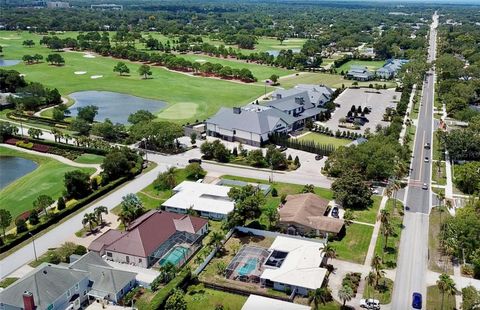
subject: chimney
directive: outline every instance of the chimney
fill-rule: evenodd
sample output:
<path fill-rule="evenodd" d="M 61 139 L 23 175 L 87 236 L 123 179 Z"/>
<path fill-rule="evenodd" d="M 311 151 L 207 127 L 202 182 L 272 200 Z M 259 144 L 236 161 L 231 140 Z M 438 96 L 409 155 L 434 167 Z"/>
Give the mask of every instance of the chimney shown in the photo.
<path fill-rule="evenodd" d="M 282 98 L 282 95 L 279 93 L 276 94 L 276 99 L 278 100 Z"/>
<path fill-rule="evenodd" d="M 36 308 L 34 298 L 32 293 L 28 291 L 25 291 L 23 294 L 23 298 L 24 310 L 35 310 Z"/>
<path fill-rule="evenodd" d="M 233 107 L 233 113 L 236 114 L 240 114 L 241 112 L 241 108 L 239 107 Z"/>
<path fill-rule="evenodd" d="M 295 103 L 301 105 L 305 104 L 304 103 L 304 98 L 302 97 L 295 97 Z"/>

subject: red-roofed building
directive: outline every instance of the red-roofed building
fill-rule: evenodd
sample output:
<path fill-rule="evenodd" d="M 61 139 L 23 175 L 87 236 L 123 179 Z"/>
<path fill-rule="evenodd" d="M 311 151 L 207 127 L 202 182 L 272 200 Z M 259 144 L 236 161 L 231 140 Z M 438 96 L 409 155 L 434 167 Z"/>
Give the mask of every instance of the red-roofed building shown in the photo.
<path fill-rule="evenodd" d="M 178 240 L 183 240 L 181 237 L 187 236 L 189 240 L 202 236 L 208 232 L 208 220 L 201 218 L 188 215 L 156 210 L 151 210 L 134 221 L 129 226 L 125 231 L 110 229 L 91 243 L 88 249 L 117 262 L 126 263 L 143 267 L 149 267 L 157 261 L 170 250 L 177 245 Z"/>

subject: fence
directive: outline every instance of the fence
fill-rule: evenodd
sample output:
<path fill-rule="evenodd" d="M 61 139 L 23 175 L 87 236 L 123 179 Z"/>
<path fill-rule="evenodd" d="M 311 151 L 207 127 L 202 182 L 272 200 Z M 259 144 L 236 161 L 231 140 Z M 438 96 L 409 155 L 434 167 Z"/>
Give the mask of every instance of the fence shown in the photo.
<path fill-rule="evenodd" d="M 210 282 L 198 281 L 201 283 L 206 287 L 222 291 L 239 295 L 248 296 L 252 294 L 275 299 L 288 302 L 292 302 L 293 298 L 295 297 L 295 293 L 294 292 L 288 297 L 279 296 L 279 295 L 270 294 L 257 290 L 252 290 L 244 289 L 237 287 L 231 287 L 218 284 L 208 283 Z"/>
<path fill-rule="evenodd" d="M 243 233 L 256 235 L 259 236 L 269 237 L 274 238 L 280 236 L 301 240 L 307 240 L 313 242 L 324 244 L 326 243 L 326 239 L 321 239 L 323 240 L 309 238 L 296 235 L 292 235 L 276 232 L 262 230 L 251 228 L 238 226 L 234 228 L 236 230 Z"/>
<path fill-rule="evenodd" d="M 198 266 L 193 273 L 195 275 L 199 275 L 208 264 L 215 255 L 217 252 L 217 248 L 214 248 L 210 253 L 204 260 L 203 263 Z M 234 231 L 234 229 L 231 229 L 225 236 L 223 240 L 222 239 L 222 244 L 225 244 L 227 240 L 231 237 Z"/>

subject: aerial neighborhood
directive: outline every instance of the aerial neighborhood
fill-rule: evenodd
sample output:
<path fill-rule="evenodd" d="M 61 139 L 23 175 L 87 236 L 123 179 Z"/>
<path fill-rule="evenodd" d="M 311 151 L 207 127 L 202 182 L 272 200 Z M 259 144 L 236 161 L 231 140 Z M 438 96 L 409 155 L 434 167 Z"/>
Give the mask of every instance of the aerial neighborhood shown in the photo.
<path fill-rule="evenodd" d="M 0 310 L 77 310 L 81 309 L 210 310 L 404 309 L 475 310 L 480 308 L 480 39 L 480 6 L 473 1 L 444 2 L 320 1 L 187 1 L 127 0 L 108 2 L 93 0 L 59 1 L 10 0 L 0 3 L 0 259 Z"/>

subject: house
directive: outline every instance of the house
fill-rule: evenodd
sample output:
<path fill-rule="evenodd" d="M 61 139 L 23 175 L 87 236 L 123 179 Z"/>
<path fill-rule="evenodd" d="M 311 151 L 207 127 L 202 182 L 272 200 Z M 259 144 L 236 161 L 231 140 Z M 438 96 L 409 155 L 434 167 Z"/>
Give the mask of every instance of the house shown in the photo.
<path fill-rule="evenodd" d="M 73 262 L 69 266 L 70 268 L 87 271 L 89 273 L 88 277 L 90 281 L 88 296 L 93 297 L 99 300 L 107 300 L 115 302 L 119 302 L 125 294 L 135 287 L 136 283 L 136 273 L 113 268 L 98 255 L 98 253 L 93 252 L 89 252 Z"/>
<path fill-rule="evenodd" d="M 318 196 L 312 193 L 302 193 L 304 194 L 288 195 L 286 198 L 286 202 L 278 209 L 279 217 L 279 225 L 282 230 L 291 235 L 313 235 L 317 236 L 338 235 L 344 228 L 344 221 L 333 217 L 328 217 L 328 207 L 329 201 Z"/>
<path fill-rule="evenodd" d="M 234 210 L 234 202 L 227 195 L 231 188 L 232 187 L 204 183 L 200 183 L 189 181 L 184 181 L 173 189 L 174 195 L 162 204 L 167 211 L 185 214 L 191 209 L 198 212 L 203 217 L 218 220 L 225 219 L 229 213 Z"/>
<path fill-rule="evenodd" d="M 272 99 L 277 100 L 288 97 L 298 95 L 307 90 L 310 102 L 318 106 L 322 106 L 326 103 L 330 101 L 335 90 L 329 87 L 322 84 L 318 85 L 312 84 L 297 84 L 294 88 L 288 89 L 279 89 L 275 90 L 272 94 Z"/>
<path fill-rule="evenodd" d="M 262 310 L 266 309 L 273 310 L 310 310 L 311 307 L 304 305 L 296 304 L 292 302 L 283 301 L 276 299 L 274 299 L 252 294 L 248 298 L 244 305 L 243 304 L 242 310 Z"/>
<path fill-rule="evenodd" d="M 251 104 L 244 107 L 225 108 L 223 107 L 212 117 L 206 121 L 206 135 L 217 137 L 229 141 L 238 141 L 248 145 L 260 146 L 269 139 L 269 135 L 273 133 L 286 133 L 292 130 L 291 125 L 294 121 L 294 118 L 276 109 L 269 107 Z"/>
<path fill-rule="evenodd" d="M 358 66 L 352 65 L 346 75 L 348 79 L 352 79 L 360 81 L 366 81 L 373 80 L 375 76 L 374 72 L 369 71 L 367 67 L 362 66 Z"/>
<path fill-rule="evenodd" d="M 180 242 L 193 247 L 188 249 L 189 255 L 193 254 L 192 249 L 197 246 L 202 236 L 208 232 L 208 221 L 204 219 L 197 217 L 158 210 L 151 210 L 134 221 L 127 227 L 125 231 L 116 231 L 111 229 L 94 240 L 88 247 L 89 251 L 93 251 L 102 256 L 105 255 L 107 259 L 117 262 L 130 264 L 146 268 L 150 267 L 177 246 Z"/>
<path fill-rule="evenodd" d="M 376 71 L 376 75 L 381 78 L 384 79 L 390 79 L 396 76 L 397 76 L 398 72 L 404 64 L 408 63 L 408 60 L 402 59 L 389 59 L 384 65 L 384 66 Z"/>
<path fill-rule="evenodd" d="M 290 291 L 300 295 L 307 296 L 309 292 L 322 286 L 327 270 L 320 267 L 323 259 L 323 254 L 320 250 L 325 244 L 313 240 L 292 238 L 281 236 L 277 236 L 269 249 L 270 255 L 262 266 L 266 267 L 260 277 L 261 284 L 265 286 L 276 290 L 289 292 Z"/>
<path fill-rule="evenodd" d="M 76 309 L 80 309 L 81 304 L 85 302 L 88 298 L 89 285 L 90 281 L 88 271 L 74 269 L 64 266 L 54 265 L 43 263 L 29 273 L 0 292 L 0 310 L 7 310 L 21 309 L 30 310 L 62 310 L 67 308 Z"/>

